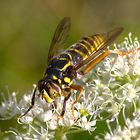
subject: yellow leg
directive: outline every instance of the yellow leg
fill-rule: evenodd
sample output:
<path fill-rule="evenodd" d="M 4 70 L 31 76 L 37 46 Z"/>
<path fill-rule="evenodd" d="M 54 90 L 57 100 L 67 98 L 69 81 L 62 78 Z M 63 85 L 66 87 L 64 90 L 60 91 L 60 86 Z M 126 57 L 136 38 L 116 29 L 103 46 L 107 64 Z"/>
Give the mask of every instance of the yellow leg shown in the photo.
<path fill-rule="evenodd" d="M 84 92 L 84 90 L 81 86 L 77 85 L 72 85 L 69 87 L 80 92 L 78 96 L 76 96 L 76 100 L 72 103 L 72 114 L 74 117 L 74 104 L 76 104 L 77 103 L 79 99 L 82 95 Z"/>

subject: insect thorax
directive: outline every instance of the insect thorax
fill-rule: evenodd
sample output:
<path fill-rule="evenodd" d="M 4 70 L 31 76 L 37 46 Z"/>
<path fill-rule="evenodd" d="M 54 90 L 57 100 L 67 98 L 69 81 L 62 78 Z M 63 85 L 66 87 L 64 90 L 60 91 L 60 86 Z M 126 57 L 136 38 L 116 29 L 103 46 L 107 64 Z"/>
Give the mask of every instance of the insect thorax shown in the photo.
<path fill-rule="evenodd" d="M 58 84 L 61 88 L 62 89 L 63 89 L 68 86 L 71 85 L 72 81 L 75 77 L 76 75 L 72 65 L 71 66 L 71 61 L 65 57 L 63 57 L 62 59 L 61 54 L 60 56 L 53 59 L 50 63 L 47 69 L 46 68 L 46 72 L 45 76 Z M 62 55 L 65 56 L 63 53 Z"/>

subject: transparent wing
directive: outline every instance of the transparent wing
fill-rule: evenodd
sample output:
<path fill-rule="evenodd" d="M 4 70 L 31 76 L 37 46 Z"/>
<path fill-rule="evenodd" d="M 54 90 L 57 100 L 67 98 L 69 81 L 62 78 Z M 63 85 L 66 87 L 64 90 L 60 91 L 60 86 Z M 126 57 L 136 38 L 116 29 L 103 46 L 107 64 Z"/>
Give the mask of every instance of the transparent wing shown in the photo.
<path fill-rule="evenodd" d="M 118 27 L 120 28 L 115 28 L 115 29 L 103 34 L 100 35 L 103 37 L 103 44 L 102 42 L 101 46 L 97 47 L 100 48 L 95 52 L 92 53 L 91 56 L 86 59 L 82 61 L 78 64 L 77 65 L 76 67 L 75 65 L 75 70 L 77 70 L 82 67 L 82 66 L 86 64 L 92 60 L 94 60 L 95 57 L 104 52 L 102 51 L 109 45 L 122 33 L 123 29 L 122 27 Z"/>
<path fill-rule="evenodd" d="M 57 54 L 63 49 L 64 43 L 68 36 L 71 24 L 70 22 L 70 18 L 68 17 L 64 17 L 60 22 L 57 27 L 54 34 L 50 47 L 48 55 L 48 62 Z"/>

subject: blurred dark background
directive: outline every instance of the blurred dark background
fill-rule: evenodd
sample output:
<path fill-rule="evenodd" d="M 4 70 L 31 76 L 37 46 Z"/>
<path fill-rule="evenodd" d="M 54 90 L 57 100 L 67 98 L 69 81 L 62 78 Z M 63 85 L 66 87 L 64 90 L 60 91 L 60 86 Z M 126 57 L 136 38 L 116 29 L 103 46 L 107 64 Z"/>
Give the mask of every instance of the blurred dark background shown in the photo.
<path fill-rule="evenodd" d="M 33 84 L 38 82 L 38 80 L 42 77 L 44 70 L 47 65 L 47 57 L 50 43 L 55 29 L 58 23 L 62 18 L 66 16 L 70 16 L 72 24 L 70 35 L 66 45 L 70 45 L 76 41 L 81 37 L 87 35 L 98 33 L 106 32 L 115 27 L 120 26 L 124 26 L 124 31 L 120 38 L 120 42 L 131 31 L 135 35 L 139 37 L 140 33 L 140 17 L 139 19 L 140 11 L 140 1 L 138 0 L 133 1 L 127 0 L 115 0 L 117 1 L 109 0 L 25 0 L 21 1 L 17 0 L 1 0 L 0 3 L 0 90 L 3 91 L 7 85 L 10 91 L 20 91 L 19 94 L 26 92 L 31 89 Z"/>

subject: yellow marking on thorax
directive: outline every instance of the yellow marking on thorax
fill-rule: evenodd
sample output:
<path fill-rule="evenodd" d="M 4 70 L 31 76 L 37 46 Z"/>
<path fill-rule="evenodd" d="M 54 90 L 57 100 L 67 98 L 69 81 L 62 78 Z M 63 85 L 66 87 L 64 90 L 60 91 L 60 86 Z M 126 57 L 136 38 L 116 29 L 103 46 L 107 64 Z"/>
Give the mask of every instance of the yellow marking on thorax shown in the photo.
<path fill-rule="evenodd" d="M 87 59 L 89 57 L 87 55 L 80 51 L 74 48 L 69 49 L 72 50 L 80 54 L 83 58 L 83 60 Z"/>
<path fill-rule="evenodd" d="M 65 77 L 64 80 L 66 83 L 70 83 L 71 81 L 71 79 L 69 77 Z"/>
<path fill-rule="evenodd" d="M 87 46 L 84 44 L 80 42 L 78 43 L 85 48 L 88 52 L 89 56 L 91 53 Z"/>
<path fill-rule="evenodd" d="M 52 76 L 53 80 L 58 80 L 58 81 L 60 85 L 62 81 L 60 81 L 62 80 L 58 78 L 54 75 Z"/>
<path fill-rule="evenodd" d="M 63 85 L 65 84 L 61 85 L 62 89 L 65 89 L 65 85 Z"/>
<path fill-rule="evenodd" d="M 63 83 L 62 82 L 61 79 L 58 79 L 59 84 Z"/>
<path fill-rule="evenodd" d="M 66 69 L 67 67 L 71 65 L 71 62 L 69 60 L 67 64 L 66 63 L 64 67 L 59 70 L 62 71 Z"/>
<path fill-rule="evenodd" d="M 58 58 L 58 60 L 68 60 L 65 58 Z"/>
<path fill-rule="evenodd" d="M 58 78 L 54 75 L 52 76 L 53 80 L 57 80 Z"/>
<path fill-rule="evenodd" d="M 72 59 L 72 58 L 71 54 L 67 53 L 67 54 L 70 58 L 71 61 Z"/>

